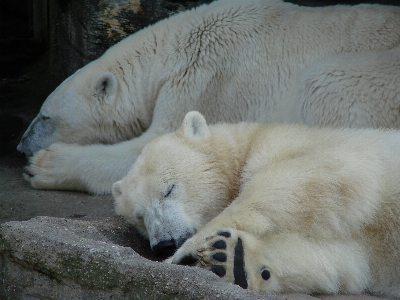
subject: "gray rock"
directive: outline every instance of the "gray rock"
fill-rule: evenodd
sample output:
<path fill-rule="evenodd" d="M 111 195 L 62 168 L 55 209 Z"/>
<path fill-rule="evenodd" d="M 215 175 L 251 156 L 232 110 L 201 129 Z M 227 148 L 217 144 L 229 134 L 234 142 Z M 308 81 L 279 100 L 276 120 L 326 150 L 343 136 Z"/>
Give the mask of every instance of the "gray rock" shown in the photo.
<path fill-rule="evenodd" d="M 198 268 L 172 265 L 147 259 L 138 254 L 135 250 L 152 259 L 157 260 L 147 249 L 150 247 L 140 247 L 143 241 L 123 219 L 116 217 L 98 221 L 86 221 L 47 217 L 37 217 L 28 221 L 19 222 L 15 221 L 5 223 L 0 226 L 0 294 L 9 299 L 139 299 L 285 299 L 278 296 L 263 296 L 225 282 L 211 272 Z"/>

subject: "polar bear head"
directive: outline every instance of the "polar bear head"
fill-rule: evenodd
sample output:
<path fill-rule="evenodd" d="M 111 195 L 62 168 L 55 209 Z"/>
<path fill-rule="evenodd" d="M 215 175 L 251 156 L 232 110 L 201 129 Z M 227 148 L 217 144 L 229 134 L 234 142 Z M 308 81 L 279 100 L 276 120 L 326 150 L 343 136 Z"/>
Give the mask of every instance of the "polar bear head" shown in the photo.
<path fill-rule="evenodd" d="M 101 70 L 95 63 L 91 63 L 78 71 L 63 82 L 56 90 L 52 92 L 43 104 L 39 113 L 32 122 L 23 136 L 17 149 L 29 156 L 33 153 L 55 142 L 86 144 L 101 140 L 108 142 L 107 135 L 107 126 L 101 126 L 108 119 L 104 117 L 107 110 L 109 112 L 117 97 L 118 91 L 118 83 L 114 74 L 105 70 Z"/>
<path fill-rule="evenodd" d="M 111 144 L 137 137 L 147 129 L 151 122 L 152 112 L 149 108 L 154 104 L 157 94 L 150 89 L 145 88 L 151 72 L 150 63 L 154 70 L 157 61 L 154 57 L 153 51 L 142 51 L 142 47 L 153 47 L 145 42 L 148 35 L 139 32 L 118 43 L 105 52 L 102 56 L 81 68 L 59 85 L 48 97 L 43 104 L 39 113 L 25 132 L 17 149 L 28 156 L 56 142 L 71 143 L 83 145 L 94 144 Z M 156 91 L 159 87 L 157 80 L 154 75 L 152 85 Z M 129 55 L 129 51 L 137 51 L 142 54 L 135 56 Z"/>
<path fill-rule="evenodd" d="M 29 126 L 16 149 L 28 156 L 39 150 L 44 148 L 55 142 L 72 143 L 83 145 L 97 143 L 114 143 L 137 136 L 141 133 L 142 128 L 135 123 L 134 109 L 127 104 L 120 98 L 129 98 L 121 88 L 119 75 L 104 64 L 99 59 L 84 67 L 68 78 L 52 92 L 43 104 L 39 113 Z"/>
<path fill-rule="evenodd" d="M 227 206 L 228 191 L 226 179 L 222 172 L 218 161 L 212 152 L 212 139 L 210 131 L 203 116 L 196 112 L 190 112 L 186 116 L 180 129 L 173 133 L 162 136 L 148 143 L 127 176 L 113 185 L 113 191 L 116 213 L 124 216 L 146 237 L 150 240 L 150 244 L 153 251 L 167 255 L 182 245 L 184 241 L 194 234 Z"/>

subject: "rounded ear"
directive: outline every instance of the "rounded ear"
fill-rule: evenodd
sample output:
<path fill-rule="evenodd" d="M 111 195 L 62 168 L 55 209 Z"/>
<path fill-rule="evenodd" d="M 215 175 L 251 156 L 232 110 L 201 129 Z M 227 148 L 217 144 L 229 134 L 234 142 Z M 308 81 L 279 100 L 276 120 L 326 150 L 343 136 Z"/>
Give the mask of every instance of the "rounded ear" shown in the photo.
<path fill-rule="evenodd" d="M 121 181 L 118 181 L 114 183 L 112 187 L 112 194 L 115 199 L 119 198 L 122 194 L 121 187 Z"/>
<path fill-rule="evenodd" d="M 187 138 L 192 139 L 205 139 L 209 137 L 210 136 L 210 132 L 207 124 L 205 119 L 199 112 L 195 111 L 192 111 L 187 113 L 185 117 L 182 125 L 184 134 Z"/>
<path fill-rule="evenodd" d="M 100 100 L 106 102 L 110 101 L 115 99 L 117 93 L 117 89 L 118 83 L 116 78 L 114 74 L 110 72 L 103 72 L 96 78 L 95 82 L 94 87 L 96 97 Z"/>

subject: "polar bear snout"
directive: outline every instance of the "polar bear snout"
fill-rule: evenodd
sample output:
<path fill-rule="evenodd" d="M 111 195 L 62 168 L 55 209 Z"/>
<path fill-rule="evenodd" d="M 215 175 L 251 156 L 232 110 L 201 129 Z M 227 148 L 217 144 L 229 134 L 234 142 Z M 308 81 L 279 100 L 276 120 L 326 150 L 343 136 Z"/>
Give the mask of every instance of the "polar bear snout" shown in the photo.
<path fill-rule="evenodd" d="M 194 231 L 188 229 L 188 230 L 179 236 L 175 236 L 175 238 L 167 239 L 155 243 L 151 243 L 151 247 L 152 251 L 158 255 L 163 256 L 169 256 L 173 255 L 178 248 L 188 239 L 194 235 Z"/>
<path fill-rule="evenodd" d="M 150 246 L 154 252 L 160 255 L 171 255 L 188 239 L 195 234 L 196 230 L 192 225 L 185 212 L 182 206 L 175 201 L 167 200 L 165 201 L 154 201 L 147 208 L 144 218 L 144 223 L 150 242 Z"/>
<path fill-rule="evenodd" d="M 33 120 L 23 135 L 20 142 L 17 147 L 17 151 L 26 156 L 27 158 L 31 156 L 36 152 L 47 147 L 54 142 L 54 134 L 56 130 L 56 123 L 51 119 L 39 113 L 37 117 Z"/>
<path fill-rule="evenodd" d="M 172 239 L 168 240 L 162 241 L 152 247 L 153 252 L 154 252 L 159 255 L 168 256 L 172 255 L 176 250 L 177 248 L 176 244 L 174 240 L 175 239 Z"/>

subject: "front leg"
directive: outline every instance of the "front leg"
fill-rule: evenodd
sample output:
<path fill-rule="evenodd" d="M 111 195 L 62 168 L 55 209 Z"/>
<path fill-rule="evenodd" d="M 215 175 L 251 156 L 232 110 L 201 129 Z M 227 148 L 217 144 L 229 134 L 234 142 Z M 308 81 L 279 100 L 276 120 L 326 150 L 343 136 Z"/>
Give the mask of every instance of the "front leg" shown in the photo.
<path fill-rule="evenodd" d="M 316 293 L 329 294 L 333 293 L 358 294 L 364 292 L 370 283 L 372 278 L 370 273 L 366 251 L 356 241 L 323 241 L 319 242 L 305 238 L 297 234 L 284 233 L 263 238 L 257 238 L 251 234 L 230 228 L 223 228 L 215 232 L 202 231 L 187 241 L 175 254 L 170 261 L 175 264 L 198 266 L 209 270 L 225 280 L 245 288 L 269 294 L 284 293 Z"/>
<path fill-rule="evenodd" d="M 132 140 L 112 145 L 91 145 L 85 146 L 59 143 L 53 144 L 48 147 L 37 152 L 29 159 L 29 164 L 25 169 L 24 177 L 35 189 L 71 190 L 82 191 L 97 194 L 110 194 L 113 183 L 123 178 L 129 171 L 139 155 L 144 146 L 158 135 L 147 132 L 140 137 Z"/>

